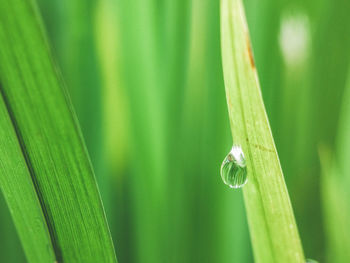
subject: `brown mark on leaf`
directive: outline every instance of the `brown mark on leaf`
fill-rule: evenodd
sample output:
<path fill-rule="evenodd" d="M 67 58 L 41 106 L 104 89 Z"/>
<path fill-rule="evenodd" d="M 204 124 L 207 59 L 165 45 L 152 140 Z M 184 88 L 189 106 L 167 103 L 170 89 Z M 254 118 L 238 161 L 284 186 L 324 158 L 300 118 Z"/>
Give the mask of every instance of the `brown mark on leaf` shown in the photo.
<path fill-rule="evenodd" d="M 246 34 L 246 40 L 247 50 L 249 58 L 251 65 L 252 68 L 255 69 L 255 64 L 253 55 L 251 45 L 250 39 L 248 34 Z"/>
<path fill-rule="evenodd" d="M 229 106 L 230 109 L 234 108 L 233 107 L 230 97 L 228 95 L 227 100 L 227 102 Z"/>
<path fill-rule="evenodd" d="M 246 138 L 247 143 L 252 146 L 262 151 L 269 152 L 273 153 L 275 151 L 273 150 L 272 150 L 266 147 L 259 144 L 255 144 L 250 142 L 248 138 Z"/>

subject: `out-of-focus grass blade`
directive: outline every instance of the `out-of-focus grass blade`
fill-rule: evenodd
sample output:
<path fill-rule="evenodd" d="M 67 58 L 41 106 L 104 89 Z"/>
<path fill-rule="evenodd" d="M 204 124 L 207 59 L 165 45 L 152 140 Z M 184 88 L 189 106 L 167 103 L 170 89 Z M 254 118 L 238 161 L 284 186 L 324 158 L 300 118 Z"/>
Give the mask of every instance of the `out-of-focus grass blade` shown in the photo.
<path fill-rule="evenodd" d="M 136 248 L 132 241 L 130 213 L 132 207 L 128 198 L 130 176 L 128 172 L 129 157 L 128 153 L 129 137 L 129 116 L 128 103 L 126 95 L 122 72 L 121 57 L 121 39 L 118 11 L 116 7 L 116 2 L 112 0 L 98 0 L 96 8 L 95 31 L 95 38 L 101 70 L 101 89 L 103 121 L 103 144 L 105 164 L 105 174 L 99 182 L 100 188 L 104 193 L 101 197 L 107 197 L 103 200 L 106 211 L 114 243 L 118 245 L 118 259 L 122 262 L 133 262 Z"/>
<path fill-rule="evenodd" d="M 130 157 L 130 174 L 127 179 L 129 195 L 128 208 L 132 219 L 128 222 L 131 230 L 128 234 L 133 241 L 133 249 L 132 258 L 137 262 L 155 262 L 159 260 L 163 261 L 168 259 L 165 248 L 168 244 L 164 241 L 166 237 L 165 224 L 166 226 L 165 208 L 168 204 L 166 188 L 166 159 L 165 148 L 166 144 L 165 123 L 165 107 L 164 94 L 166 90 L 160 81 L 161 75 L 158 67 L 159 63 L 158 31 L 160 24 L 156 25 L 154 19 L 155 1 L 151 0 L 133 1 L 123 0 L 116 2 L 116 13 L 119 33 L 121 37 L 117 39 L 120 44 L 120 56 L 122 67 L 123 85 L 125 85 L 125 92 L 128 102 L 128 112 L 130 119 L 130 125 L 128 135 L 128 149 Z"/>
<path fill-rule="evenodd" d="M 276 144 L 291 198 L 303 245 L 304 253 L 322 261 L 323 242 L 324 238 L 322 229 L 321 220 L 314 220 L 321 217 L 319 186 L 319 160 L 316 145 L 314 138 L 317 131 L 315 123 L 321 118 L 315 118 L 312 114 L 315 104 L 314 96 L 311 83 L 311 65 L 310 60 L 311 56 L 312 36 L 311 31 L 312 17 L 304 8 L 292 9 L 284 6 L 280 22 L 280 31 L 278 36 L 280 52 L 283 56 L 283 62 L 278 65 L 280 71 L 275 74 L 280 75 L 284 81 L 274 88 L 278 94 L 277 104 L 273 111 L 279 117 L 271 122 L 274 133 L 274 139 Z M 267 59 L 265 63 L 271 64 Z"/>
<path fill-rule="evenodd" d="M 52 61 L 37 9 L 32 1 L 23 1 L 19 0 L 11 1 L 1 0 L 0 21 L 0 40 L 1 44 L 0 57 L 0 69 L 1 91 L 6 107 L 8 113 L 17 136 L 19 145 L 9 142 L 7 147 L 12 147 L 14 157 L 20 145 L 23 156 L 17 159 L 23 163 L 15 163 L 19 167 L 4 166 L 1 174 L 5 180 L 13 180 L 13 175 L 11 169 L 24 169 L 23 159 L 25 159 L 28 171 L 34 186 L 44 214 L 57 260 L 68 262 L 116 262 L 113 246 L 90 161 L 70 102 Z M 22 238 L 31 233 L 22 224 L 26 224 L 20 218 L 16 218 L 18 230 Z M 18 194 L 31 193 L 30 187 L 25 191 L 21 189 L 22 183 L 18 188 Z M 30 256 L 26 247 L 28 258 L 34 254 L 37 248 L 32 247 Z M 38 217 L 37 228 L 41 229 L 42 217 Z M 41 236 L 45 237 L 45 230 L 41 230 Z M 15 131 L 7 130 L 10 135 Z M 49 252 L 41 251 L 49 256 Z M 26 185 L 30 186 L 27 178 Z M 30 237 L 38 241 L 37 237 Z M 46 239 L 41 242 L 47 243 Z M 20 205 L 25 206 L 27 202 Z"/>
<path fill-rule="evenodd" d="M 348 83 L 344 95 L 340 118 L 338 133 L 336 140 L 336 149 L 333 158 L 329 152 L 325 147 L 320 148 L 320 153 L 322 168 L 321 185 L 322 201 L 324 213 L 324 218 L 326 234 L 326 258 L 327 262 L 337 262 L 341 263 L 350 262 L 350 206 L 348 190 L 350 186 L 350 168 L 349 164 L 350 152 L 350 139 L 349 135 L 350 129 L 350 75 L 349 73 Z"/>
<path fill-rule="evenodd" d="M 322 206 L 325 218 L 326 254 L 326 258 L 330 262 L 347 262 L 349 258 L 349 241 L 343 237 L 344 233 L 348 233 L 348 226 L 343 228 L 341 220 L 349 220 L 348 210 L 346 202 L 348 196 L 344 191 L 349 184 L 343 181 L 348 174 L 348 170 L 343 170 L 338 166 L 349 164 L 341 158 L 349 158 L 346 152 L 346 146 L 350 145 L 340 133 L 347 132 L 347 139 L 349 139 L 349 130 L 345 130 L 345 122 L 348 123 L 346 115 L 349 114 L 341 110 L 342 98 L 346 84 L 350 58 L 348 50 L 350 43 L 350 31 L 348 11 L 350 7 L 350 1 L 344 1 L 336 2 L 332 1 L 323 1 L 322 5 L 317 4 L 322 7 L 315 24 L 313 47 L 313 65 L 312 74 L 314 114 L 313 119 L 318 120 L 313 126 L 313 139 L 317 145 L 321 141 L 325 146 L 330 148 L 331 154 L 327 161 L 327 155 L 325 150 L 320 152 L 321 156 L 322 170 L 321 187 Z M 343 112 L 343 117 L 338 118 L 340 110 Z M 335 154 L 333 154 L 334 144 L 336 145 Z M 346 97 L 344 103 L 348 102 L 350 101 Z M 339 125 L 340 122 L 344 122 L 344 124 Z M 340 130 L 337 132 L 338 126 Z M 331 160 L 335 157 L 335 161 Z M 329 165 L 329 169 L 325 168 Z"/>
<path fill-rule="evenodd" d="M 244 195 L 254 253 L 256 262 L 305 262 L 304 256 L 292 209 L 269 125 L 262 99 L 251 49 L 248 31 L 242 4 L 240 0 L 221 0 L 221 31 L 223 66 L 227 100 L 234 144 L 240 144 L 246 155 L 249 181 L 244 188 Z"/>
<path fill-rule="evenodd" d="M 106 156 L 111 170 L 121 170 L 125 164 L 125 160 L 127 148 L 127 102 L 122 79 L 120 66 L 120 52 L 119 27 L 114 2 L 110 0 L 99 0 L 96 10 L 96 18 L 95 35 L 99 61 L 100 61 L 102 81 L 102 96 L 103 106 L 104 142 L 106 150 Z"/>

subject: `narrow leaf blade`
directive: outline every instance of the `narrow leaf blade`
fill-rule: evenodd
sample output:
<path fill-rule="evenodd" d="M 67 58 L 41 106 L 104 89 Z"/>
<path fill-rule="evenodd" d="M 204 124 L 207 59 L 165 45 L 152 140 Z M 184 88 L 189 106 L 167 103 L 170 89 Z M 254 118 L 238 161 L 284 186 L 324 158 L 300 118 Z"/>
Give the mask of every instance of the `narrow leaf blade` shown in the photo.
<path fill-rule="evenodd" d="M 221 33 L 223 66 L 227 101 L 234 144 L 240 144 L 247 158 L 248 182 L 244 189 L 244 196 L 254 253 L 256 262 L 305 262 L 301 245 L 291 205 L 277 154 L 263 103 L 250 43 L 248 30 L 241 0 L 221 0 Z"/>
<path fill-rule="evenodd" d="M 0 164 L 0 181 L 1 189 L 9 208 L 20 237 L 22 243 L 29 262 L 35 262 L 42 263 L 55 261 L 55 255 L 44 215 L 29 171 L 24 157 L 14 128 L 7 110 L 6 105 L 1 95 L 0 98 Z"/>
<path fill-rule="evenodd" d="M 23 1 L 19 0 L 11 1 L 1 0 L 0 21 L 0 40 L 2 47 L 0 53 L 0 74 L 3 98 L 8 104 L 8 111 L 13 117 L 12 121 L 17 128 L 17 135 L 25 156 L 44 211 L 58 261 L 71 262 L 116 262 L 115 253 L 90 161 L 70 102 L 52 61 L 49 49 L 36 6 L 30 1 Z M 6 175 L 11 176 L 10 170 Z"/>

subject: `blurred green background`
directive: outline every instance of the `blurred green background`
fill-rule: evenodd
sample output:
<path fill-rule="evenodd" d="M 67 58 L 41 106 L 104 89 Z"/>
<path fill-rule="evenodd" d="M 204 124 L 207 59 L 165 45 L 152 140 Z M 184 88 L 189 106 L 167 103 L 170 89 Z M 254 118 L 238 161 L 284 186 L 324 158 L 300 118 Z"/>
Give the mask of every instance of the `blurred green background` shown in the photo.
<path fill-rule="evenodd" d="M 221 162 L 232 146 L 221 67 L 219 0 L 39 0 L 38 2 L 55 59 L 70 92 L 92 160 L 115 245 L 119 262 L 253 262 L 252 252 L 241 190 L 232 190 L 222 183 L 219 172 Z M 346 86 L 350 90 L 349 60 L 350 40 L 350 0 L 311 0 L 305 1 L 245 0 L 245 7 L 263 96 L 299 229 L 306 257 L 323 262 L 350 262 L 350 232 L 347 223 L 350 218 L 350 197 L 346 190 L 350 188 L 350 107 L 350 92 L 345 92 Z M 26 262 L 5 202 L 0 200 L 0 262 Z"/>

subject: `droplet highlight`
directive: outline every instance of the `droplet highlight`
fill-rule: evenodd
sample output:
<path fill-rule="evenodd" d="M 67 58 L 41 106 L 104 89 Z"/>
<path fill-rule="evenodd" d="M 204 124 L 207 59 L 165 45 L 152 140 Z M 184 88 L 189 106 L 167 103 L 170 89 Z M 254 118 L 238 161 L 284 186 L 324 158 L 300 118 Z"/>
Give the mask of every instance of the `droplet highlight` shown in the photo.
<path fill-rule="evenodd" d="M 220 172 L 223 182 L 227 185 L 232 188 L 241 188 L 246 184 L 247 180 L 247 172 L 246 163 L 243 151 L 241 147 L 235 144 L 231 149 L 231 150 L 225 158 L 221 166 Z"/>

